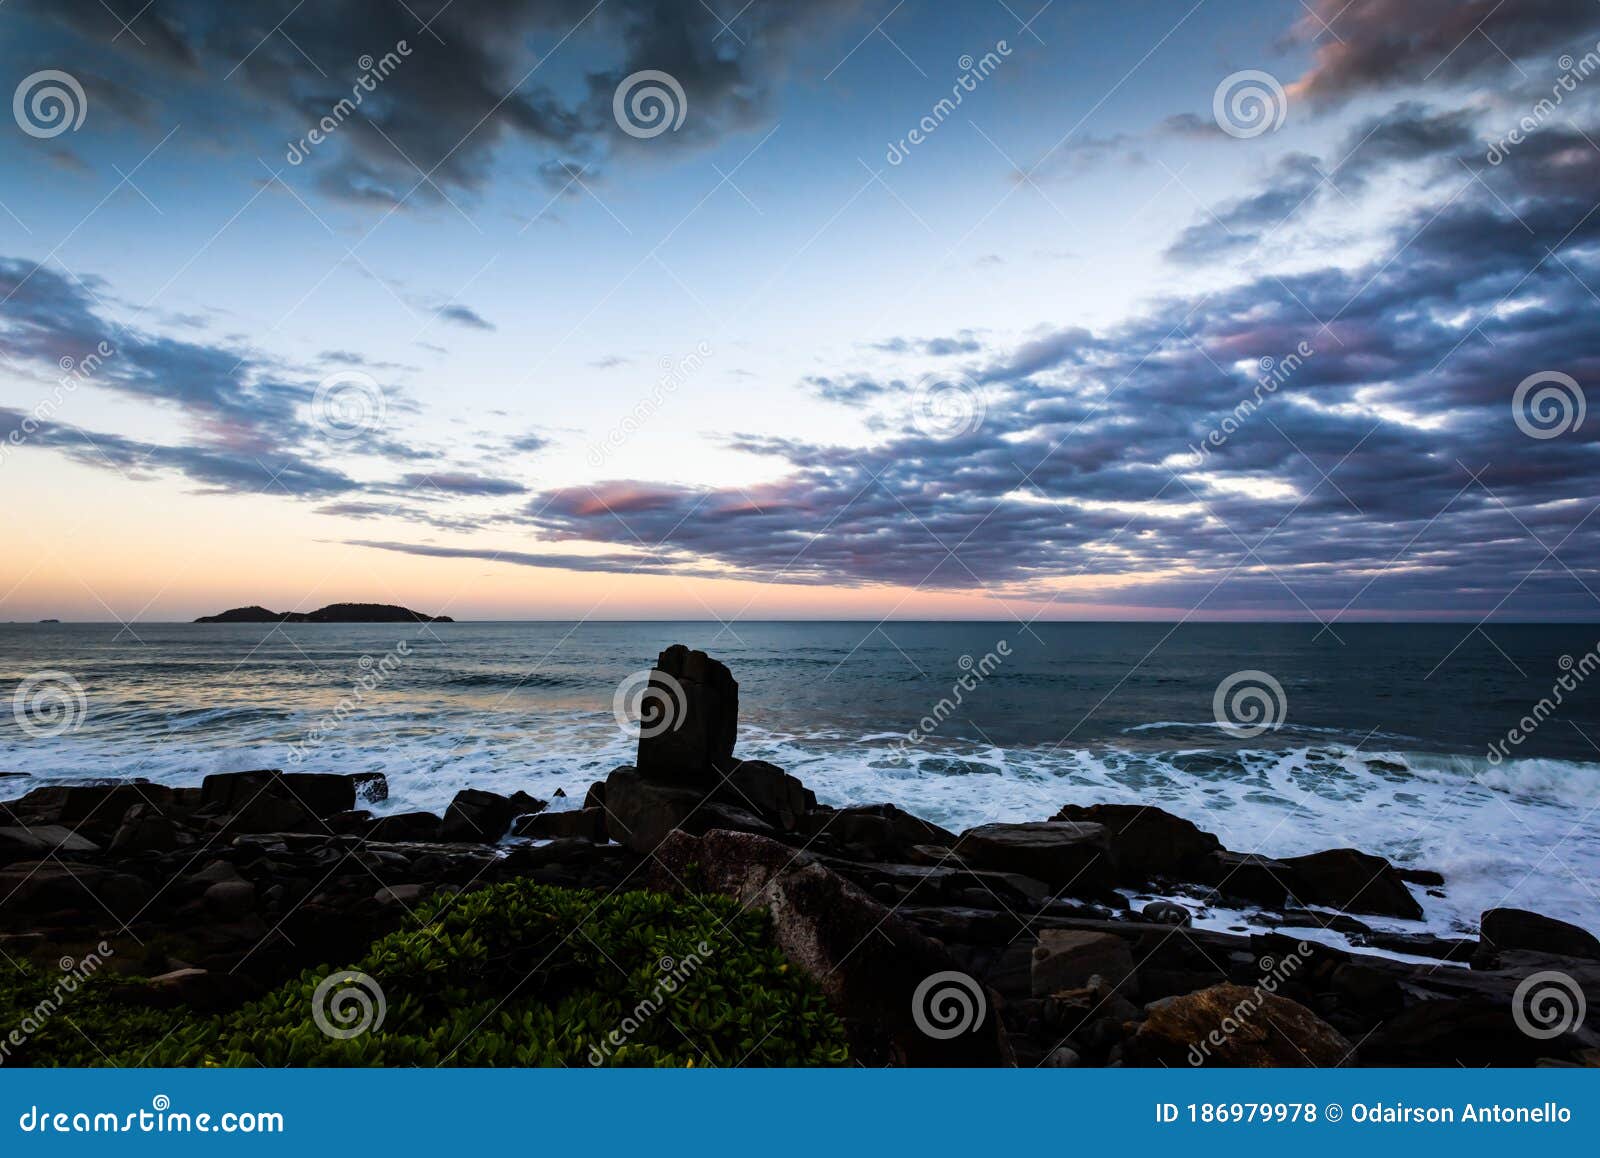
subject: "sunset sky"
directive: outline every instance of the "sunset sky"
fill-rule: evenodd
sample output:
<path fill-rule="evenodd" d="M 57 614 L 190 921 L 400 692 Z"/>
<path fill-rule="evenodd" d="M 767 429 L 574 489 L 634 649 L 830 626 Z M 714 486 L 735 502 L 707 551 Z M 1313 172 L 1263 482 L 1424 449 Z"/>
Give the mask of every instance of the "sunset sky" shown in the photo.
<path fill-rule="evenodd" d="M 369 599 L 462 618 L 1012 617 L 1593 619 L 1600 608 L 1600 415 L 1584 414 L 1600 375 L 1600 11 L 1597 0 L 1208 0 L 1181 2 L 638 0 L 237 0 L 13 0 L 0 8 L 0 77 L 15 94 L 0 161 L 0 619 L 180 620 L 251 602 L 287 610 Z M 640 73 L 664 74 L 681 124 L 630 121 Z"/>

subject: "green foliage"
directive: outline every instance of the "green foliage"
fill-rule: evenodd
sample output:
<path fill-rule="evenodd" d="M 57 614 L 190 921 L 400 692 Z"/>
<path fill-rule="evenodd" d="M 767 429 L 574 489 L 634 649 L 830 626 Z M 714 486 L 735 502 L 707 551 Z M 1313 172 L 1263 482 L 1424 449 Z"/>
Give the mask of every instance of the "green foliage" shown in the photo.
<path fill-rule="evenodd" d="M 86 1043 L 77 1049 L 52 1025 L 49 1048 L 36 1051 L 33 1064 L 248 1066 L 835 1065 L 847 1062 L 843 1028 L 810 980 L 797 973 L 772 944 L 764 914 L 743 912 L 728 898 L 636 892 L 609 896 L 518 881 L 432 902 L 418 910 L 415 924 L 376 942 L 349 970 L 310 969 L 274 992 L 236 1011 L 212 1018 L 120 1006 L 83 991 L 68 1011 L 110 1058 L 102 1058 Z M 318 987 L 332 975 L 331 992 L 357 987 L 348 977 L 359 972 L 375 980 L 387 1005 L 382 1023 L 346 1040 L 328 1036 L 313 1019 Z M 354 1001 L 331 1005 L 325 994 L 321 1004 L 328 1023 L 362 1012 Z"/>

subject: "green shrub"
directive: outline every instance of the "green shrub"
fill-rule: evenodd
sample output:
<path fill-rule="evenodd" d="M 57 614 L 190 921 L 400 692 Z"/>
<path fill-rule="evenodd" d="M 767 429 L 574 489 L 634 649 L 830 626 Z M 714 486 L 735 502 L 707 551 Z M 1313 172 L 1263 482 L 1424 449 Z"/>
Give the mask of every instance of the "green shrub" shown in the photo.
<path fill-rule="evenodd" d="M 80 1050 L 54 1031 L 33 1064 L 244 1066 L 837 1065 L 847 1060 L 842 1027 L 810 980 L 797 973 L 772 944 L 764 913 L 744 913 L 729 899 L 636 892 L 610 896 L 519 881 L 432 902 L 418 910 L 416 925 L 379 940 L 349 970 L 310 969 L 269 995 L 234 1012 L 210 1018 L 129 1008 L 81 993 L 68 1011 L 110 1057 L 101 1058 L 86 1044 Z M 386 1006 L 382 1022 L 347 1040 L 328 1036 L 313 1017 L 321 985 L 323 1020 L 336 1028 L 359 1021 L 364 1013 L 354 997 L 343 1003 L 327 995 L 361 989 L 356 972 L 375 980 Z"/>

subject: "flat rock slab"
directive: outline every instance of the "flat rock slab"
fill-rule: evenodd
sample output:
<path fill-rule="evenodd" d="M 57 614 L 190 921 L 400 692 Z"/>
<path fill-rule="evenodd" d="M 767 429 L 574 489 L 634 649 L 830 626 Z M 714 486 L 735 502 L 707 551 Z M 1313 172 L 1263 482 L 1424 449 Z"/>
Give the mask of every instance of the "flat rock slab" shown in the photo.
<path fill-rule="evenodd" d="M 1075 894 L 1094 895 L 1109 887 L 1112 878 L 1108 834 L 1104 826 L 1085 822 L 1043 822 L 1014 824 L 990 824 L 971 829 L 962 835 L 956 849 L 969 863 L 984 868 L 1017 873 L 1040 880 L 1053 889 Z"/>
<path fill-rule="evenodd" d="M 1113 934 L 1066 930 L 1046 930 L 1041 932 L 1032 954 L 1031 986 L 1034 997 L 1047 996 L 1061 991 L 1087 987 L 1093 977 L 1100 976 L 1112 989 L 1121 989 L 1134 972 L 1134 960 L 1127 940 Z"/>

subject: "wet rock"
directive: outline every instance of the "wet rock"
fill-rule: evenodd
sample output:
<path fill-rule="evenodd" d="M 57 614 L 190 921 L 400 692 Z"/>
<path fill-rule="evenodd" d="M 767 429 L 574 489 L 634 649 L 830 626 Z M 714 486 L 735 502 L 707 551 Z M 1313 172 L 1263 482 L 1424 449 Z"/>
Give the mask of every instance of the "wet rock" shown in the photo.
<path fill-rule="evenodd" d="M 1154 923 L 1177 926 L 1188 926 L 1192 924 L 1192 914 L 1187 908 L 1174 902 L 1162 901 L 1155 901 L 1146 905 L 1141 911 L 1141 915 Z"/>
<path fill-rule="evenodd" d="M 538 813 L 548 806 L 546 802 L 519 791 L 508 797 L 484 790 L 468 788 L 458 792 L 446 812 L 440 828 L 440 838 L 445 841 L 473 841 L 493 843 L 506 835 L 517 816 Z"/>
<path fill-rule="evenodd" d="M 80 831 L 87 825 L 113 829 L 129 808 L 138 803 L 165 803 L 172 798 L 173 790 L 142 780 L 133 780 L 37 788 L 9 806 L 14 815 L 46 823 L 58 823 Z"/>
<path fill-rule="evenodd" d="M 774 830 L 764 819 L 740 807 L 709 798 L 702 789 L 645 776 L 630 768 L 619 768 L 607 779 L 604 811 L 609 838 L 641 854 L 648 854 L 655 850 L 673 829 L 682 829 L 696 834 L 718 828 L 740 831 L 769 833 Z"/>
<path fill-rule="evenodd" d="M 541 839 L 580 838 L 601 844 L 607 840 L 606 817 L 604 809 L 598 807 L 558 812 L 545 812 L 519 818 L 513 829 L 513 836 Z"/>
<path fill-rule="evenodd" d="M 326 825 L 296 798 L 277 794 L 269 790 L 246 798 L 226 822 L 225 831 L 234 833 L 323 832 L 329 831 Z"/>
<path fill-rule="evenodd" d="M 1292 872 L 1284 862 L 1252 854 L 1244 854 L 1223 850 L 1209 855 L 1198 869 L 1197 876 L 1200 882 L 1212 885 L 1223 896 L 1274 907 L 1281 906 L 1287 899 Z"/>
<path fill-rule="evenodd" d="M 1353 1049 L 1345 1037 L 1302 1004 L 1263 990 L 1225 983 L 1186 995 L 1165 998 L 1146 1006 L 1146 1018 L 1124 1044 L 1123 1057 L 1128 1064 L 1143 1066 L 1177 1066 L 1210 1065 L 1246 1067 L 1338 1067 L 1348 1061 Z"/>
<path fill-rule="evenodd" d="M 356 788 L 351 777 L 326 773 L 286 773 L 276 770 L 257 770 L 215 774 L 205 777 L 201 786 L 201 806 L 215 805 L 227 812 L 236 813 L 253 806 L 265 797 L 288 798 L 314 817 L 328 816 L 355 808 Z"/>
<path fill-rule="evenodd" d="M 376 772 L 350 774 L 348 778 L 352 785 L 357 800 L 369 804 L 381 803 L 389 798 L 389 788 L 386 775 Z"/>
<path fill-rule="evenodd" d="M 1019 873 L 1036 878 L 1054 890 L 1065 890 L 1079 896 L 1101 892 L 1110 885 L 1111 871 L 1107 833 L 1102 825 L 1076 822 L 1033 823 L 984 825 L 964 832 L 957 847 L 968 862 L 981 867 Z"/>
<path fill-rule="evenodd" d="M 1385 858 L 1346 847 L 1286 859 L 1282 862 L 1290 867 L 1293 892 L 1302 902 L 1324 905 L 1349 912 L 1368 913 L 1417 920 L 1423 916 L 1422 909 L 1394 868 Z"/>
<path fill-rule="evenodd" d="M 1583 928 L 1529 911 L 1511 908 L 1497 908 L 1484 911 L 1480 921 L 1480 931 L 1483 940 L 1495 950 L 1516 950 L 1600 960 L 1600 940 Z"/>
<path fill-rule="evenodd" d="M 1437 871 L 1396 866 L 1395 871 L 1399 878 L 1407 883 L 1432 888 L 1441 887 L 1445 883 L 1443 875 Z"/>
<path fill-rule="evenodd" d="M 1065 990 L 1079 989 L 1088 985 L 1093 978 L 1100 977 L 1113 988 L 1129 989 L 1126 983 L 1134 971 L 1134 961 L 1127 942 L 1123 938 L 1111 934 L 1068 930 L 1046 930 L 1040 933 L 1031 957 L 1031 991 L 1034 997 L 1043 997 Z"/>
<path fill-rule="evenodd" d="M 681 644 L 670 647 L 659 655 L 648 689 L 641 701 L 643 715 L 637 762 L 638 771 L 646 776 L 708 785 L 713 783 L 718 767 L 731 767 L 738 711 L 738 685 L 725 665 Z"/>
<path fill-rule="evenodd" d="M 1089 806 L 1066 805 L 1051 820 L 1100 824 L 1106 829 L 1112 862 L 1119 881 L 1137 885 L 1157 876 L 1183 877 L 1223 846 L 1217 837 L 1200 829 L 1193 823 L 1154 807 L 1124 804 L 1098 804 Z"/>
<path fill-rule="evenodd" d="M 1354 939 L 1356 944 L 1384 951 L 1464 963 L 1471 961 L 1479 946 L 1477 941 L 1463 938 L 1445 938 L 1426 933 L 1415 934 L 1384 932 L 1370 930 Z"/>
<path fill-rule="evenodd" d="M 868 1065 L 1009 1065 L 1012 1055 L 991 994 L 961 970 L 948 951 L 811 857 L 762 836 L 719 831 L 697 838 L 680 831 L 670 834 L 657 852 L 663 871 L 656 877 L 657 886 L 676 891 L 676 879 L 734 896 L 744 904 L 764 906 L 770 914 L 775 941 L 792 963 L 815 979 L 845 1023 L 854 1057 Z M 941 1033 L 953 1028 L 962 1030 L 947 1037 L 929 1036 L 928 1025 Z"/>

